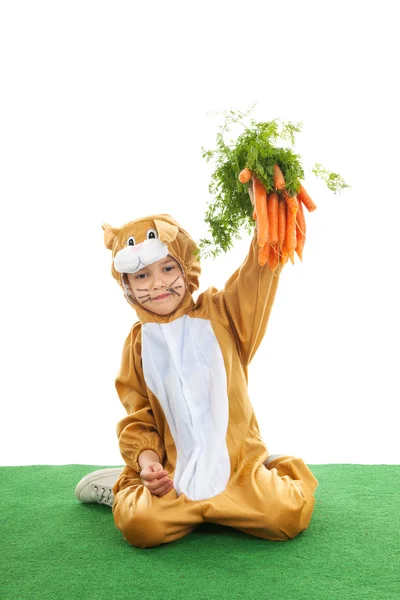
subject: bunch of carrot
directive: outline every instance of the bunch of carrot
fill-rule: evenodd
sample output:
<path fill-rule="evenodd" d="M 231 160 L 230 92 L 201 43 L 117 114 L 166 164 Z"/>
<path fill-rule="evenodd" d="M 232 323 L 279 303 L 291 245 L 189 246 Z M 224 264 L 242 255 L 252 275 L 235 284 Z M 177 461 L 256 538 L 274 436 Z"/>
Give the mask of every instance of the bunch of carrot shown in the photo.
<path fill-rule="evenodd" d="M 310 213 L 317 207 L 301 184 L 297 195 L 290 197 L 287 191 L 284 176 L 278 164 L 274 164 L 274 186 L 275 190 L 268 194 L 264 185 L 248 168 L 243 169 L 238 176 L 241 183 L 248 183 L 252 179 L 253 200 L 254 206 L 253 219 L 257 221 L 257 239 L 259 247 L 258 263 L 261 267 L 267 263 L 274 272 L 279 263 L 285 264 L 289 258 L 294 265 L 294 255 L 296 251 L 301 261 L 306 238 L 306 227 L 303 204 Z"/>

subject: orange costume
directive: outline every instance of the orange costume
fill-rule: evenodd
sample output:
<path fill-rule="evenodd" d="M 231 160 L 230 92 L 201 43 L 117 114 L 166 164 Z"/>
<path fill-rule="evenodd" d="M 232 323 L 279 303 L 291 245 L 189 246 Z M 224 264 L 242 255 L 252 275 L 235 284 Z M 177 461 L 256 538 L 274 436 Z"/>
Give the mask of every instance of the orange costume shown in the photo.
<path fill-rule="evenodd" d="M 116 525 L 131 545 L 146 548 L 176 540 L 192 531 L 203 522 L 223 524 L 261 538 L 279 541 L 292 538 L 308 527 L 312 514 L 317 481 L 302 459 L 283 455 L 268 462 L 268 451 L 261 438 L 257 421 L 248 394 L 248 367 L 265 334 L 280 275 L 280 266 L 274 274 L 267 265 L 259 267 L 257 235 L 255 230 L 247 257 L 226 283 L 223 291 L 211 286 L 194 301 L 191 294 L 199 288 L 200 263 L 195 257 L 196 243 L 170 215 L 160 214 L 133 221 L 119 228 L 103 225 L 105 246 L 113 252 L 112 275 L 121 286 L 127 300 L 135 310 L 139 319 L 133 326 L 124 344 L 121 365 L 115 384 L 120 399 L 128 414 L 117 426 L 120 450 L 126 465 L 114 486 L 113 514 Z M 169 255 L 177 260 L 187 281 L 187 290 L 178 308 L 172 314 L 161 316 L 150 312 L 132 296 L 125 273 L 134 273 Z M 154 495 L 141 483 L 138 456 L 145 450 L 154 450 L 175 485 L 165 496 Z"/>

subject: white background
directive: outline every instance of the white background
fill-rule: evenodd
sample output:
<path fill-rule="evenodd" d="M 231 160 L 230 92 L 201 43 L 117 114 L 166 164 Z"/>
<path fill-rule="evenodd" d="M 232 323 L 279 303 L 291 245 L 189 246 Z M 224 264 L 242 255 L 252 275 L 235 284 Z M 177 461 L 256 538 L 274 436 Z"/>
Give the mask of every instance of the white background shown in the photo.
<path fill-rule="evenodd" d="M 302 456 L 308 463 L 399 463 L 397 404 L 399 400 L 399 150 L 398 35 L 395 2 L 160 2 L 3 2 L 0 17 L 1 89 L 1 336 L 1 465 L 80 463 L 98 465 L 122 464 L 115 429 L 125 414 L 114 388 L 123 343 L 137 317 L 111 275 L 111 253 L 104 247 L 102 222 L 117 226 L 149 214 L 171 213 L 197 241 L 208 234 L 204 217 L 210 197 L 208 187 L 213 167 L 201 158 L 201 146 L 212 149 L 221 119 L 206 112 L 225 109 L 244 110 L 257 103 L 254 117 L 262 121 L 279 117 L 304 124 L 296 144 L 306 171 L 305 185 L 319 208 L 307 216 L 308 235 L 303 260 L 285 266 L 267 333 L 249 371 L 250 395 L 268 451 Z M 229 254 L 203 261 L 200 292 L 212 285 L 220 288 L 243 261 L 251 240 L 246 232 Z M 310 172 L 315 161 L 342 175 L 352 188 L 336 196 Z"/>

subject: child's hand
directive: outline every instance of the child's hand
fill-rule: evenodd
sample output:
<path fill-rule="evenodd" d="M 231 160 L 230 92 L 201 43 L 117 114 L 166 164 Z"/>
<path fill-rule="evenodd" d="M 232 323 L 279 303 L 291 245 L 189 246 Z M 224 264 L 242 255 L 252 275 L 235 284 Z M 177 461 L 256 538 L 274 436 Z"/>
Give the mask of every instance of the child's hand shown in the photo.
<path fill-rule="evenodd" d="M 143 484 L 146 487 L 155 495 L 162 496 L 168 493 L 173 488 L 173 482 L 170 478 L 167 471 L 165 471 L 160 463 L 156 462 L 152 462 L 140 471 L 140 477 Z"/>

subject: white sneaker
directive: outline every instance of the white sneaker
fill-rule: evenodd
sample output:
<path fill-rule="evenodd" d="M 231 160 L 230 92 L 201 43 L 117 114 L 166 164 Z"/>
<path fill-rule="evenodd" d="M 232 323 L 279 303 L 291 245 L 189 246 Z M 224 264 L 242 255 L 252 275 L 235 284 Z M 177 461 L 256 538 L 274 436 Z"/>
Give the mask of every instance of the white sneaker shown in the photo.
<path fill-rule="evenodd" d="M 120 475 L 124 467 L 118 467 L 116 468 L 109 468 L 97 470 L 90 473 L 81 479 L 77 485 L 75 490 L 75 494 L 78 500 L 83 503 L 94 503 L 103 504 L 112 507 L 114 499 L 112 489 Z"/>
<path fill-rule="evenodd" d="M 276 455 L 271 455 L 265 460 L 263 464 L 266 466 L 270 463 L 277 458 L 282 457 L 287 455 L 281 454 L 274 454 Z"/>

